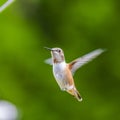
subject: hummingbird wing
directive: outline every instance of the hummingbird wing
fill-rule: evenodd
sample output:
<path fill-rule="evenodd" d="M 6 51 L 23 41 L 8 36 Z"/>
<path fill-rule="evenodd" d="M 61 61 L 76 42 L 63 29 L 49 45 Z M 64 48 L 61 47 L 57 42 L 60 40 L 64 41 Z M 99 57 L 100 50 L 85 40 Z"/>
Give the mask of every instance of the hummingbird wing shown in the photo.
<path fill-rule="evenodd" d="M 100 49 L 96 49 L 98 50 L 95 50 L 77 59 L 76 59 L 70 63 L 69 62 L 69 67 L 73 75 L 75 73 L 77 69 L 81 67 L 90 61 L 91 61 L 99 55 L 105 51 L 106 50 Z"/>
<path fill-rule="evenodd" d="M 49 58 L 44 61 L 46 64 L 53 65 L 52 58 Z"/>

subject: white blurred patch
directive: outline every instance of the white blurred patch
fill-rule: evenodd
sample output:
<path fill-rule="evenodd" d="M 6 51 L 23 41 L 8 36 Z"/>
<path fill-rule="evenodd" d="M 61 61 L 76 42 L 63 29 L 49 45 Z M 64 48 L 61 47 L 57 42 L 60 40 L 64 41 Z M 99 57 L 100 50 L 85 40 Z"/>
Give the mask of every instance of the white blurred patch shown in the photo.
<path fill-rule="evenodd" d="M 0 12 L 1 12 L 7 8 L 10 4 L 14 2 L 14 0 L 8 0 L 1 6 L 0 7 Z"/>
<path fill-rule="evenodd" d="M 0 103 L 0 120 L 16 120 L 18 117 L 18 113 L 17 109 L 15 105 L 7 101 L 5 101 L 1 100 Z"/>
<path fill-rule="evenodd" d="M 53 65 L 52 58 L 49 58 L 44 61 L 46 64 Z"/>

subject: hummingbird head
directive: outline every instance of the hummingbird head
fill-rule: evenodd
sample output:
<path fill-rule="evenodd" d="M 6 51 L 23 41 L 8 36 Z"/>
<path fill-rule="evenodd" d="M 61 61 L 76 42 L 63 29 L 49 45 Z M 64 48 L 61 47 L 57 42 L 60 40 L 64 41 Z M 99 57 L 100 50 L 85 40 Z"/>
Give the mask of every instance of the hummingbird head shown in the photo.
<path fill-rule="evenodd" d="M 64 61 L 65 61 L 64 54 L 63 50 L 60 48 L 51 48 L 45 47 L 46 49 L 51 51 L 52 58 L 54 63 L 60 63 Z"/>

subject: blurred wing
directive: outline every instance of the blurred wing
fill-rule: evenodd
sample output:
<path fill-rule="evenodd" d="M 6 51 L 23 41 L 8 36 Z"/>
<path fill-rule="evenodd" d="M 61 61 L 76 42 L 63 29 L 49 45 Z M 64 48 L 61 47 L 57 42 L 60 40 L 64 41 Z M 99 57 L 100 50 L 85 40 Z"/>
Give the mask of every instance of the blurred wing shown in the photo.
<path fill-rule="evenodd" d="M 49 58 L 44 61 L 46 64 L 53 65 L 52 60 L 52 58 Z"/>
<path fill-rule="evenodd" d="M 100 49 L 96 49 L 98 50 L 95 50 L 79 58 L 75 60 L 70 63 L 69 62 L 69 67 L 73 75 L 75 73 L 77 69 L 81 67 L 87 63 L 92 60 L 105 51 L 106 50 Z"/>

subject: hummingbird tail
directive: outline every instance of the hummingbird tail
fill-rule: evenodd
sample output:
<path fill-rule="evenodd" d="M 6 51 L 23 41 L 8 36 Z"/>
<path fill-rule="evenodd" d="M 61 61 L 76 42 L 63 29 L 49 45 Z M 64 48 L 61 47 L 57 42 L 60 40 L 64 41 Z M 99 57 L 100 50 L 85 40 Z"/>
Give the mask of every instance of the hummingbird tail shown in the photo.
<path fill-rule="evenodd" d="M 82 100 L 82 98 L 80 94 L 77 90 L 75 90 L 74 95 L 77 100 L 81 102 Z"/>
<path fill-rule="evenodd" d="M 67 91 L 68 93 L 74 96 L 77 100 L 81 102 L 82 100 L 82 98 L 80 94 L 77 90 L 73 88 L 73 89 Z"/>

